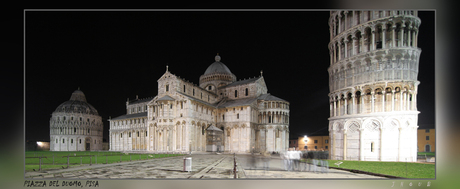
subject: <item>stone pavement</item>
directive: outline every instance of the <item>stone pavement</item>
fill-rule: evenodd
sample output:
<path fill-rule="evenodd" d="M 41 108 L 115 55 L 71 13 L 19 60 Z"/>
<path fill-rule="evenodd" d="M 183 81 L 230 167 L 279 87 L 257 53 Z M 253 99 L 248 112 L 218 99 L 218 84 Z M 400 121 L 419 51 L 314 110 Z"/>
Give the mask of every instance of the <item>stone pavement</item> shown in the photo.
<path fill-rule="evenodd" d="M 247 155 L 239 155 L 238 158 L 241 167 L 243 167 L 244 173 L 245 178 L 252 179 L 265 179 L 263 178 L 272 179 L 316 179 L 320 178 L 335 179 L 346 179 L 350 178 L 369 179 L 387 179 L 384 177 L 380 177 L 371 175 L 354 173 L 347 171 L 335 169 L 323 169 L 323 173 L 321 167 L 318 167 L 316 172 L 314 171 L 303 170 L 301 171 L 285 171 L 284 166 L 282 159 L 278 156 L 271 156 L 269 163 L 269 167 L 267 171 L 264 168 L 263 161 L 260 156 L 256 156 L 252 160 L 253 156 Z M 300 166 L 304 166 L 303 162 Z"/>
<path fill-rule="evenodd" d="M 36 172 L 25 172 L 26 179 L 88 179 L 233 179 L 234 156 L 227 154 L 193 154 L 189 156 L 184 156 L 170 157 L 137 161 L 108 164 L 100 164 L 89 166 L 72 167 L 67 169 L 47 170 Z M 268 171 L 262 170 L 262 164 L 259 160 L 254 164 L 250 163 L 251 155 L 236 155 L 238 168 L 237 177 L 240 179 L 249 179 L 272 178 L 280 179 L 295 178 L 299 179 L 332 178 L 359 178 L 382 179 L 382 177 L 353 173 L 346 171 L 333 169 L 329 169 L 327 173 L 318 173 L 302 171 L 284 171 L 283 166 L 279 157 L 273 157 L 270 161 L 270 167 Z M 188 172 L 183 172 L 184 157 L 192 157 L 192 171 Z"/>

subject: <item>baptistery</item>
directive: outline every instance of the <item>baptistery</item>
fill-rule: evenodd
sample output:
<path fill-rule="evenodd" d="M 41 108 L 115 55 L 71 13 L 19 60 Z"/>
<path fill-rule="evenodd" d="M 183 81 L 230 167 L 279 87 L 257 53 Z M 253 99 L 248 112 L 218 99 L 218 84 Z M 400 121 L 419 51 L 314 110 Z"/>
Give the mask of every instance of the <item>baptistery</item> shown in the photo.
<path fill-rule="evenodd" d="M 72 93 L 70 100 L 60 104 L 52 114 L 50 121 L 50 151 L 85 151 L 102 150 L 103 123 L 101 117 L 93 106 L 87 102 L 84 93 L 78 89 Z"/>

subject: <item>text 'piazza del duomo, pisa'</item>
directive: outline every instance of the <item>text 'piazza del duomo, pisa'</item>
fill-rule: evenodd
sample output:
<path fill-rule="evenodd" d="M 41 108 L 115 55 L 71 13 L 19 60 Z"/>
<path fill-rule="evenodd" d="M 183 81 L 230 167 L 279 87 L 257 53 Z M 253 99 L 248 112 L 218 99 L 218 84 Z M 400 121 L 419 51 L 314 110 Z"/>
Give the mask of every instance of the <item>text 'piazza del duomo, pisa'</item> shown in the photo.
<path fill-rule="evenodd" d="M 417 161 L 417 127 L 418 113 L 416 104 L 417 88 L 420 82 L 417 80 L 419 61 L 421 49 L 417 47 L 418 29 L 421 23 L 416 11 L 393 10 L 389 11 L 344 11 L 331 11 L 329 20 L 330 32 L 329 54 L 330 52 L 329 83 L 330 92 L 329 97 L 330 108 L 329 129 L 329 135 L 331 139 L 331 145 L 330 158 L 342 160 L 393 161 Z"/>

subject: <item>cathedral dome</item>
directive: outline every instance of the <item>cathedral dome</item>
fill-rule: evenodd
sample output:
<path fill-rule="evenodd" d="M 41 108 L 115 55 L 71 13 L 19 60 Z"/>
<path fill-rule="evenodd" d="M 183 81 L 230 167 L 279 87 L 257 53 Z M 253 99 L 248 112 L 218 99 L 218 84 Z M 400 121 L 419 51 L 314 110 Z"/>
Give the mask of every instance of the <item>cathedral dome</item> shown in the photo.
<path fill-rule="evenodd" d="M 217 92 L 215 89 L 221 86 L 227 85 L 235 81 L 236 81 L 236 77 L 230 70 L 226 65 L 221 62 L 220 63 L 221 58 L 218 53 L 215 57 L 215 62 L 210 65 L 206 70 L 204 74 L 200 76 L 200 87 L 205 88 L 209 91 Z"/>
<path fill-rule="evenodd" d="M 206 70 L 204 74 L 205 75 L 216 73 L 221 73 L 232 74 L 228 67 L 220 61 L 221 57 L 218 55 L 216 55 L 215 60 L 215 62 L 210 65 Z"/>
<path fill-rule="evenodd" d="M 72 93 L 70 100 L 65 102 L 61 104 L 56 108 L 55 112 L 76 113 L 80 113 L 94 115 L 98 115 L 98 113 L 96 109 L 86 101 L 86 98 L 83 92 L 79 90 L 77 90 Z"/>

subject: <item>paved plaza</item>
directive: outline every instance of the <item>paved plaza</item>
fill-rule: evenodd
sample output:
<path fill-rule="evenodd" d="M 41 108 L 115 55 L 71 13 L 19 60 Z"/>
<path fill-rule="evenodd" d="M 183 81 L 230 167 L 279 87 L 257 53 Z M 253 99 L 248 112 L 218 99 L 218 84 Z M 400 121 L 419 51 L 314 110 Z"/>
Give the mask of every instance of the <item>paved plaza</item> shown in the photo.
<path fill-rule="evenodd" d="M 137 161 L 108 164 L 102 164 L 73 167 L 66 169 L 50 170 L 27 172 L 24 174 L 26 179 L 103 179 L 234 179 L 234 155 L 226 154 L 193 154 L 186 156 L 179 156 Z M 279 157 L 275 156 L 269 159 L 269 170 L 263 170 L 263 164 L 259 156 L 243 155 L 236 155 L 237 169 L 237 179 L 306 179 L 329 178 L 345 179 L 348 178 L 374 179 L 384 179 L 386 178 L 363 174 L 359 174 L 341 170 L 333 169 L 319 169 L 315 172 L 311 170 L 293 171 L 285 171 L 282 161 Z M 184 171 L 184 157 L 192 157 L 192 170 L 189 172 Z"/>

